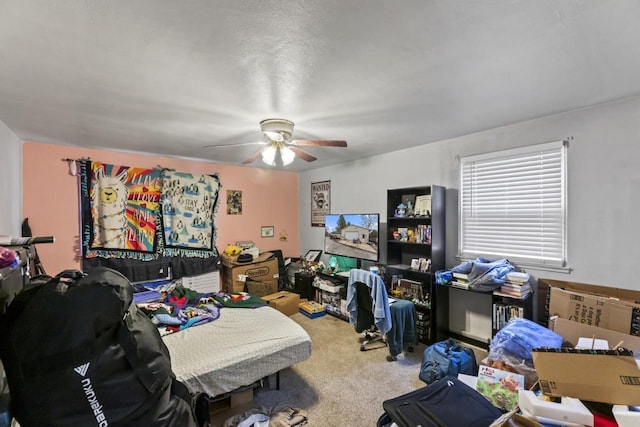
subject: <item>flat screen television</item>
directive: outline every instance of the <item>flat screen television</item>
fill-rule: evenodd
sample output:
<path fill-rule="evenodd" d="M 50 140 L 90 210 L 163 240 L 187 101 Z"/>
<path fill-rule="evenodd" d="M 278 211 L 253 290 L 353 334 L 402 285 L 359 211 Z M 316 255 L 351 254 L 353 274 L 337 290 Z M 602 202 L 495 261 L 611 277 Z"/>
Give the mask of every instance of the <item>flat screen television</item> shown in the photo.
<path fill-rule="evenodd" d="M 328 254 L 351 258 L 358 260 L 363 260 L 375 262 L 379 261 L 379 214 L 375 213 L 371 214 L 325 214 L 324 253 Z"/>

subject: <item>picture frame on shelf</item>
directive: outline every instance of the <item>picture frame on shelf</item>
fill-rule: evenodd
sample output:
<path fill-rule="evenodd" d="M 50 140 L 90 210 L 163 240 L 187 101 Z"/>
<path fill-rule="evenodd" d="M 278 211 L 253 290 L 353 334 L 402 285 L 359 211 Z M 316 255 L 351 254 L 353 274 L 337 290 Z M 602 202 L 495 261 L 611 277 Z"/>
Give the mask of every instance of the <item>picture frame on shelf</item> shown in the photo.
<path fill-rule="evenodd" d="M 415 216 L 427 217 L 431 217 L 431 195 L 417 195 L 415 201 L 414 212 Z"/>
<path fill-rule="evenodd" d="M 274 237 L 274 226 L 262 226 L 261 229 L 261 237 L 263 238 L 267 238 Z"/>
<path fill-rule="evenodd" d="M 411 269 L 415 270 L 419 270 L 420 266 L 420 259 L 418 258 L 413 258 L 410 265 Z"/>
<path fill-rule="evenodd" d="M 420 258 L 419 261 L 419 271 L 422 272 L 428 272 L 430 269 L 431 263 L 431 259 L 429 258 Z"/>
<path fill-rule="evenodd" d="M 304 259 L 308 261 L 317 262 L 319 261 L 322 253 L 322 250 L 310 250 L 305 254 Z"/>

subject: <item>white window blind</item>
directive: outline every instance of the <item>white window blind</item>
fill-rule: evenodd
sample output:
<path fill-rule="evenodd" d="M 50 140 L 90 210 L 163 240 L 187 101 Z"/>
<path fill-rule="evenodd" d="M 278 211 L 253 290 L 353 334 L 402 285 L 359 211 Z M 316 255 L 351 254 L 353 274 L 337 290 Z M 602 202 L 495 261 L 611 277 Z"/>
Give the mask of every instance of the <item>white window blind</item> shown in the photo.
<path fill-rule="evenodd" d="M 459 256 L 463 258 L 482 256 L 492 259 L 504 257 L 515 263 L 530 265 L 564 266 L 566 261 L 566 148 L 563 140 L 544 144 L 468 157 L 460 158 L 460 204 Z"/>

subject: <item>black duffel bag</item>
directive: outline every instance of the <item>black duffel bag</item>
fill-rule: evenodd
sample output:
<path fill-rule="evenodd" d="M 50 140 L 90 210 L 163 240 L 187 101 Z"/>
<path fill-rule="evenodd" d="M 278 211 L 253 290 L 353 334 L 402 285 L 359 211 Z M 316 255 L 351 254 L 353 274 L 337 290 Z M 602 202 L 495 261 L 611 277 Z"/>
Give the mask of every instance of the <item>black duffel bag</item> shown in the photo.
<path fill-rule="evenodd" d="M 169 353 L 156 327 L 132 302 L 133 292 L 130 282 L 115 270 L 99 268 L 86 275 L 76 271 L 66 271 L 49 280 L 34 280 L 17 295 L 0 319 L 0 353 L 9 385 L 12 414 L 22 427 L 41 426 L 148 426 L 194 427 L 198 426 L 192 407 L 192 399 L 185 386 L 176 380 L 172 373 Z"/>
<path fill-rule="evenodd" d="M 389 427 L 394 423 L 400 427 L 488 427 L 502 415 L 501 411 L 490 403 L 482 394 L 459 380 L 454 376 L 446 376 L 429 385 L 406 394 L 383 402 L 384 413 L 377 422 L 377 427 Z"/>

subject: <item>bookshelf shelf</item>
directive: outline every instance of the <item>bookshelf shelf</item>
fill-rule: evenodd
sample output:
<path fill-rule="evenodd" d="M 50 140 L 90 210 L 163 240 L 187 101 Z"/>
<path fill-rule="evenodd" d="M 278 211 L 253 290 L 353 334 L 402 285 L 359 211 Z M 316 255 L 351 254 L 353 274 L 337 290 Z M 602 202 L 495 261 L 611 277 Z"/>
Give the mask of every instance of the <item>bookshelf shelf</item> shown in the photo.
<path fill-rule="evenodd" d="M 531 292 L 524 297 L 511 296 L 495 290 L 492 295 L 492 337 L 511 319 L 515 317 L 525 318 L 531 320 L 533 315 L 533 300 Z"/>
<path fill-rule="evenodd" d="M 408 291 L 420 295 L 407 295 L 407 297 L 415 297 L 420 302 L 415 305 L 417 313 L 417 325 L 420 341 L 427 344 L 446 338 L 444 331 L 447 327 L 448 309 L 448 294 L 436 293 L 433 277 L 435 271 L 444 269 L 445 261 L 445 188 L 440 186 L 421 186 L 387 190 L 387 230 L 386 243 L 387 255 L 386 282 L 393 286 L 393 276 L 420 283 L 421 290 L 417 292 L 415 286 Z"/>

